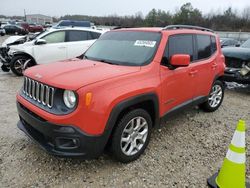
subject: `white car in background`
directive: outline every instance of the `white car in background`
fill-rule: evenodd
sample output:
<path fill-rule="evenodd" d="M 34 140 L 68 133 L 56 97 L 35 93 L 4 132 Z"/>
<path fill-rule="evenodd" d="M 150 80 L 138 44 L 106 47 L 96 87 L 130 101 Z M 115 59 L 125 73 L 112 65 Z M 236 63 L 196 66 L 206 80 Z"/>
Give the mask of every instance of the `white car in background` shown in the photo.
<path fill-rule="evenodd" d="M 8 53 L 11 59 L 9 66 L 13 73 L 19 76 L 21 76 L 24 70 L 29 67 L 39 64 L 44 64 L 74 58 L 79 56 L 83 54 L 104 32 L 102 31 L 85 28 L 65 28 L 61 29 L 51 29 L 40 34 L 36 38 L 31 41 L 26 42 L 22 44 L 10 46 Z"/>

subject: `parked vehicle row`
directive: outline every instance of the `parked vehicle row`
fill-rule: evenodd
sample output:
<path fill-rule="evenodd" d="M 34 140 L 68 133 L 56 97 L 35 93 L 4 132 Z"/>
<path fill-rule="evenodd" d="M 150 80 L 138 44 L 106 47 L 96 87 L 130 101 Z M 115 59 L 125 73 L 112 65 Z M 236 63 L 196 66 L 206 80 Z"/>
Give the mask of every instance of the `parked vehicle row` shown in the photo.
<path fill-rule="evenodd" d="M 125 163 L 138 159 L 146 148 L 150 140 L 152 128 L 159 127 L 160 122 L 174 113 L 192 105 L 199 105 L 204 111 L 212 112 L 218 109 L 223 101 L 224 93 L 224 85 L 222 79 L 225 67 L 224 60 L 220 45 L 219 38 L 214 32 L 209 29 L 191 26 L 169 26 L 165 28 L 139 28 L 114 30 L 105 33 L 86 51 L 82 58 L 32 67 L 26 70 L 24 74 L 24 83 L 17 95 L 17 106 L 20 119 L 18 127 L 50 154 L 59 156 L 93 158 L 100 156 L 105 148 L 109 148 L 116 159 Z M 58 41 L 76 40 L 76 36 L 82 38 L 79 30 L 75 31 L 69 29 L 55 31 L 51 34 L 57 37 L 47 37 L 43 34 L 34 41 L 31 48 L 38 48 L 37 56 L 50 53 L 51 50 L 43 49 L 42 52 L 39 48 L 49 41 Z M 90 29 L 85 37 L 90 37 Z M 78 32 L 71 36 L 71 31 Z"/>
<path fill-rule="evenodd" d="M 14 22 L 10 22 L 2 24 L 2 26 L 0 23 L 0 28 L 2 28 L 0 31 L 0 35 L 2 36 L 5 34 L 25 35 L 28 33 L 30 33 L 41 32 L 47 28 L 48 28 L 52 27 L 52 24 L 50 23 L 45 23 L 44 26 L 35 24 L 34 23 L 30 23 L 19 21 L 18 22 L 12 21 Z M 96 25 L 95 27 L 94 24 L 88 21 L 84 21 L 68 20 L 62 20 L 54 26 L 53 27 L 53 29 L 57 29 L 69 27 L 74 28 L 72 27 L 79 28 L 83 28 L 96 29 Z M 4 31 L 5 29 L 5 33 Z"/>
<path fill-rule="evenodd" d="M 12 70 L 12 72 L 19 76 L 21 76 L 26 68 L 39 64 L 43 64 L 74 58 L 79 56 L 83 54 L 95 41 L 103 33 L 102 31 L 83 28 L 65 28 L 63 29 L 51 29 L 47 31 L 41 33 L 37 35 L 31 40 L 27 42 L 16 44 L 15 42 L 27 40 L 26 38 L 20 38 L 14 37 L 18 40 L 14 42 L 10 40 L 10 44 L 4 44 L 5 46 L 0 51 L 0 57 L 3 64 L 2 66 L 2 70 L 7 71 Z"/>
<path fill-rule="evenodd" d="M 3 26 L 3 28 L 4 29 L 6 34 L 13 35 L 13 34 L 16 35 L 24 35 L 28 34 L 28 31 L 23 28 L 23 27 L 16 25 L 7 25 Z"/>
<path fill-rule="evenodd" d="M 20 26 L 23 28 L 27 31 L 33 33 L 37 32 L 41 32 L 45 29 L 40 25 L 33 24 L 29 24 L 25 22 L 20 22 L 16 24 Z"/>

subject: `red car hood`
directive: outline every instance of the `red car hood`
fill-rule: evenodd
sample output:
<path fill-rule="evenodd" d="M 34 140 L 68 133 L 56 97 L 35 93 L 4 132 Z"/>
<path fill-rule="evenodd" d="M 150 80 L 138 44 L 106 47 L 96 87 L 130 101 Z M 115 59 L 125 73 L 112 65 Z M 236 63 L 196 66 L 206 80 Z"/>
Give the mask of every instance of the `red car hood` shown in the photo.
<path fill-rule="evenodd" d="M 115 77 L 124 75 L 129 74 L 140 71 L 140 67 L 134 66 L 124 66 L 112 65 L 104 63 L 88 60 L 78 60 L 74 59 L 74 60 L 60 62 L 43 65 L 34 66 L 26 70 L 24 75 L 40 82 L 59 88 L 74 90 L 76 90 L 82 87 L 90 84 L 108 79 Z"/>

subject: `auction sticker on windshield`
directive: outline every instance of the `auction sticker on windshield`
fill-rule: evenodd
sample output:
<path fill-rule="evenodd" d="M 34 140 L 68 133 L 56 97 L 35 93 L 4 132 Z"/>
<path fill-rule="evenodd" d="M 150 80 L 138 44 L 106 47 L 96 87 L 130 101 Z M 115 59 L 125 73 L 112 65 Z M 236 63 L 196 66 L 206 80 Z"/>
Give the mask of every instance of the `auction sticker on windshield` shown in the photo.
<path fill-rule="evenodd" d="M 134 46 L 148 47 L 152 48 L 155 47 L 156 41 L 152 41 L 140 40 L 136 40 L 134 44 Z"/>

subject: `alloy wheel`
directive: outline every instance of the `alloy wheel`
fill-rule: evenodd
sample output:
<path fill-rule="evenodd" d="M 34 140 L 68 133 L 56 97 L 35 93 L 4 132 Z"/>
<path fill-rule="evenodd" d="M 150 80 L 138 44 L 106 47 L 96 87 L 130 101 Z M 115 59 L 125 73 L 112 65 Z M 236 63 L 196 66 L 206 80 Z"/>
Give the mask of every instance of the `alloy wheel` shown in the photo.
<path fill-rule="evenodd" d="M 220 103 L 222 99 L 223 93 L 223 91 L 221 90 L 223 90 L 220 85 L 214 85 L 212 88 L 212 90 L 208 99 L 209 105 L 213 108 L 217 107 Z"/>
<path fill-rule="evenodd" d="M 28 69 L 28 63 L 32 60 L 30 59 L 26 60 L 28 59 L 19 59 L 15 61 L 14 66 L 15 70 L 20 73 L 24 73 L 23 72 L 27 67 Z"/>
<path fill-rule="evenodd" d="M 120 145 L 123 153 L 128 156 L 131 156 L 136 154 L 141 150 L 145 143 L 148 135 L 148 124 L 145 118 L 141 117 L 136 117 L 134 118 L 128 122 L 123 131 L 121 138 Z"/>

